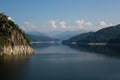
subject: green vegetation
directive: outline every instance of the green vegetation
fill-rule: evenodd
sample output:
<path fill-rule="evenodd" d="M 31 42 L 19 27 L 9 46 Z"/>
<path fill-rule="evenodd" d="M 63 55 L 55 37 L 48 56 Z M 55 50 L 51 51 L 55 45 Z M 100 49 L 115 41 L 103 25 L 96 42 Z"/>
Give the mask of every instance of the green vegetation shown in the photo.
<path fill-rule="evenodd" d="M 5 13 L 0 13 L 0 45 L 5 45 L 10 44 L 15 42 L 21 44 L 22 44 L 25 39 L 26 43 L 30 45 L 30 41 L 23 30 L 19 28 L 19 26 L 18 25 L 14 23 L 15 22 L 7 18 L 9 17 L 4 14 Z M 16 38 L 16 40 L 15 38 L 13 42 L 12 37 Z M 21 35 L 23 36 L 20 36 Z"/>

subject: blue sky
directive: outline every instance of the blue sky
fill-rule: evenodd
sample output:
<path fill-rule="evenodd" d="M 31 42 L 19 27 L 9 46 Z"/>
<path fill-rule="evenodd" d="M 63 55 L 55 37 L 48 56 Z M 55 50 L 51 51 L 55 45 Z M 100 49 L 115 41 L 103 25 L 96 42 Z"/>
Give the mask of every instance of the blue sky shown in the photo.
<path fill-rule="evenodd" d="M 43 32 L 58 31 L 63 31 L 83 29 L 90 30 L 95 30 L 108 26 L 112 25 L 119 24 L 120 18 L 120 0 L 1 0 L 0 5 L 0 11 L 5 13 L 13 18 L 17 24 L 18 24 L 27 31 L 33 31 L 31 30 Z"/>

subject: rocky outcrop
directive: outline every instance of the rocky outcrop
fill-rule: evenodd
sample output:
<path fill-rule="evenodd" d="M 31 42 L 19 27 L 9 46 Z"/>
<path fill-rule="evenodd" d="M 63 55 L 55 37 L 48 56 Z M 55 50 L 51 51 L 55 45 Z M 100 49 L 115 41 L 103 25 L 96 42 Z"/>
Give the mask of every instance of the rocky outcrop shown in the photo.
<path fill-rule="evenodd" d="M 24 31 L 21 30 L 18 25 L 14 23 L 14 21 L 10 17 L 5 15 L 4 13 L 0 13 L 0 55 L 15 55 L 20 54 L 18 55 L 27 54 L 33 54 L 35 52 L 30 46 L 30 42 L 26 35 L 25 35 Z"/>
<path fill-rule="evenodd" d="M 1 52 L 0 50 L 0 55 L 22 55 L 25 54 L 23 55 L 32 54 L 34 53 L 34 51 L 30 46 L 24 45 L 16 45 L 12 47 L 11 44 L 10 46 L 6 46 L 2 47 Z"/>

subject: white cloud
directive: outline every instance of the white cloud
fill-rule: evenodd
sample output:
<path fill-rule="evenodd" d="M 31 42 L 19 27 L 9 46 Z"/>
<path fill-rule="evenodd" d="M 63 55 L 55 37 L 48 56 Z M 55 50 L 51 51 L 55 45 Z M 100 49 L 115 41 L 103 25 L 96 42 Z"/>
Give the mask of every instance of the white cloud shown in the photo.
<path fill-rule="evenodd" d="M 67 28 L 66 27 L 66 23 L 63 21 L 61 22 L 59 22 L 60 27 L 63 29 Z"/>
<path fill-rule="evenodd" d="M 101 21 L 100 24 L 101 27 L 107 27 L 108 25 L 105 21 Z"/>
<path fill-rule="evenodd" d="M 85 26 L 89 26 L 87 27 L 91 26 L 89 27 L 93 26 L 92 22 L 85 22 Z"/>
<path fill-rule="evenodd" d="M 49 21 L 50 26 L 53 28 L 57 28 L 57 25 L 55 20 L 50 20 L 52 21 Z"/>
<path fill-rule="evenodd" d="M 78 25 L 75 26 L 79 27 L 77 28 L 81 30 L 94 31 L 107 27 L 112 26 L 114 24 L 108 23 L 107 23 L 104 21 L 100 21 L 99 24 L 94 24 L 90 21 L 87 22 L 83 20 L 78 20 L 74 22 Z"/>
<path fill-rule="evenodd" d="M 79 29 L 83 29 L 84 27 L 84 20 L 79 20 L 75 21 L 75 22 L 79 28 Z"/>
<path fill-rule="evenodd" d="M 104 21 L 100 21 L 98 29 L 100 29 L 111 26 L 114 24 L 108 23 L 107 23 Z"/>
<path fill-rule="evenodd" d="M 87 22 L 83 20 L 79 20 L 75 21 L 76 25 L 78 28 L 78 29 L 85 30 L 92 30 L 93 28 L 93 23 L 89 21 Z"/>
<path fill-rule="evenodd" d="M 51 21 L 47 21 L 50 23 L 46 23 L 42 25 L 35 25 L 27 21 L 23 23 L 25 24 L 22 26 L 22 29 L 27 32 L 33 32 L 34 31 L 41 32 L 53 35 L 50 33 L 52 32 L 56 32 L 56 34 L 61 32 L 68 31 L 84 30 L 87 31 L 95 31 L 103 28 L 106 27 L 112 26 L 112 24 L 110 23 L 106 23 L 105 21 L 101 21 L 97 24 L 98 23 L 94 23 L 90 21 L 78 20 L 72 22 L 68 24 L 67 25 L 65 21 L 61 21 L 49 20 Z"/>
<path fill-rule="evenodd" d="M 31 23 L 27 21 L 25 21 L 22 27 L 23 30 L 27 32 L 35 31 L 39 31 L 38 27 Z"/>

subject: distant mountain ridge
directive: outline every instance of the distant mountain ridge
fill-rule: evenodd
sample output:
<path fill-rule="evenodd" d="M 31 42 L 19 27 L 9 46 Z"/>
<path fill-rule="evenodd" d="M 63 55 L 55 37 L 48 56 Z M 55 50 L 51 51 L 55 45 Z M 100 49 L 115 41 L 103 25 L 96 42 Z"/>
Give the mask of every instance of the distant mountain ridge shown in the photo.
<path fill-rule="evenodd" d="M 27 32 L 26 34 L 28 34 L 29 37 L 30 37 L 31 41 L 62 41 L 62 40 L 66 40 L 69 39 L 70 37 L 72 37 L 81 33 L 83 33 L 87 31 L 84 31 L 83 30 L 81 31 L 81 30 L 78 30 L 78 31 L 66 31 L 59 34 L 59 33 L 56 32 L 56 36 L 54 32 L 49 35 L 49 34 L 46 34 L 41 32 Z M 54 33 L 54 35 L 52 36 L 53 33 Z M 51 35 L 51 36 L 50 35 Z"/>
<path fill-rule="evenodd" d="M 27 34 L 27 35 L 32 42 L 48 42 L 55 41 L 59 41 L 59 39 L 52 38 L 47 36 L 41 35 L 29 34 Z"/>
<path fill-rule="evenodd" d="M 29 34 L 39 36 L 49 36 L 47 34 L 40 32 L 35 31 L 37 32 L 33 31 L 30 31 L 32 32 L 26 32 L 26 34 Z"/>
<path fill-rule="evenodd" d="M 95 42 L 102 43 L 109 43 L 109 41 L 114 40 L 118 40 L 118 39 L 120 36 L 120 24 L 119 24 L 115 26 L 112 26 L 105 28 L 99 30 L 95 32 L 90 32 L 81 34 L 70 38 L 71 39 L 65 40 L 64 39 L 63 43 L 78 42 L 76 43 L 85 43 L 86 44 L 91 42 L 95 43 L 93 42 L 97 43 Z M 118 42 L 120 42 L 119 40 Z"/>
<path fill-rule="evenodd" d="M 61 40 L 66 40 L 74 36 L 78 35 L 82 33 L 83 33 L 87 32 L 83 30 L 78 30 L 76 31 L 66 31 L 62 33 L 55 36 L 57 38 Z"/>

